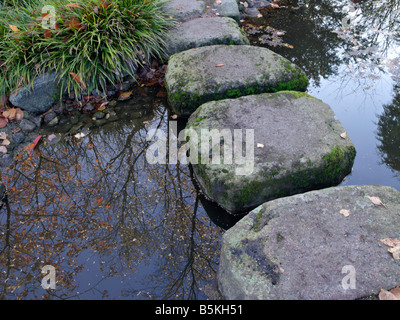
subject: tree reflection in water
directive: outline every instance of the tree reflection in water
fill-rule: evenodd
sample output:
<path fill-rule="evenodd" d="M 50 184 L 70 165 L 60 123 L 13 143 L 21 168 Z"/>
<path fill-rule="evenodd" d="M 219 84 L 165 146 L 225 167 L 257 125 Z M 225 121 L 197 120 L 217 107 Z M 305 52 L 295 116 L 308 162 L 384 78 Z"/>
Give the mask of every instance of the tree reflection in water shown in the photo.
<path fill-rule="evenodd" d="M 168 119 L 165 107 L 160 104 L 154 111 L 155 115 L 146 125 L 141 121 L 114 124 L 112 128 L 94 131 L 82 140 L 73 138 L 54 145 L 40 145 L 33 156 L 22 155 L 15 166 L 3 172 L 2 178 L 9 190 L 8 203 L 0 212 L 0 229 L 2 234 L 0 254 L 1 281 L 2 285 L 1 296 L 8 299 L 25 298 L 136 298 L 192 299 L 206 297 L 200 290 L 215 278 L 219 249 L 219 240 L 222 230 L 210 221 L 199 202 L 198 194 L 192 183 L 188 165 L 151 165 L 146 162 L 145 151 L 150 142 L 145 139 L 147 130 L 156 127 L 166 129 Z M 56 267 L 56 289 L 45 291 L 41 286 L 42 276 L 41 269 L 45 264 Z M 96 276 L 89 273 L 87 264 L 96 264 Z"/>
<path fill-rule="evenodd" d="M 397 176 L 399 175 L 400 171 L 400 84 L 394 87 L 396 94 L 391 104 L 385 105 L 383 107 L 384 111 L 379 117 L 377 125 L 377 139 L 380 143 L 377 147 L 383 162 L 385 164 L 394 171 Z"/>

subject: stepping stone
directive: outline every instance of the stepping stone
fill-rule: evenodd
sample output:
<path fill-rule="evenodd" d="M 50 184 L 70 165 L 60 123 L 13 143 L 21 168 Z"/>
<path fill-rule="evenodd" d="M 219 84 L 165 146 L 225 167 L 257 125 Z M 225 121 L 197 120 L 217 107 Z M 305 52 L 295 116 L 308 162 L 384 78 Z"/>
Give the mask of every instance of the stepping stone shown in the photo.
<path fill-rule="evenodd" d="M 173 17 L 178 21 L 183 21 L 188 20 L 201 15 L 205 13 L 206 5 L 204 1 L 198 0 L 169 0 L 166 4 L 164 11 Z"/>
<path fill-rule="evenodd" d="M 236 0 L 220 0 L 220 3 L 214 3 L 214 7 L 217 11 L 217 13 L 221 16 L 230 17 L 234 19 L 239 23 L 240 19 L 240 14 L 239 10 L 238 1 Z"/>
<path fill-rule="evenodd" d="M 173 54 L 194 48 L 219 44 L 234 45 L 238 45 L 249 44 L 249 41 L 236 22 L 232 18 L 224 17 L 219 18 L 199 18 L 187 21 L 169 31 L 167 41 L 167 51 L 169 56 Z"/>
<path fill-rule="evenodd" d="M 227 45 L 216 45 L 192 49 L 178 53 L 170 57 L 165 77 L 165 82 L 170 104 L 174 112 L 182 116 L 189 116 L 197 107 L 206 102 L 265 92 L 272 92 L 286 90 L 306 91 L 308 79 L 301 69 L 283 57 L 265 48 L 246 45 L 235 46 Z"/>
<path fill-rule="evenodd" d="M 393 255 L 387 251 L 390 247 L 377 240 L 388 238 L 400 239 L 400 193 L 392 187 L 374 185 L 352 186 L 334 187 L 270 201 L 258 207 L 237 223 L 223 235 L 217 280 L 224 299 L 297 300 L 344 300 L 376 297 L 381 288 L 388 290 L 398 286 L 400 282 L 400 260 L 395 260 Z M 379 198 L 387 208 L 373 204 L 366 196 L 374 196 Z M 344 209 L 349 211 L 348 217 L 339 212 Z"/>
<path fill-rule="evenodd" d="M 187 133 L 192 142 L 190 158 L 193 168 L 194 176 L 206 196 L 231 213 L 238 213 L 250 210 L 263 203 L 273 199 L 339 184 L 347 174 L 351 172 L 356 152 L 353 144 L 348 136 L 342 135 L 345 131 L 339 121 L 334 119 L 334 113 L 328 105 L 306 93 L 294 92 L 281 92 L 246 96 L 236 99 L 228 99 L 202 104 L 190 117 L 186 127 L 195 131 Z M 220 142 L 220 134 L 225 139 L 220 160 L 216 156 Z M 217 130 L 213 142 L 208 144 L 206 133 L 211 130 Z M 198 137 L 197 152 L 195 139 L 192 140 L 192 135 Z M 224 147 L 229 151 L 225 154 Z M 203 144 L 200 139 L 206 139 Z"/>

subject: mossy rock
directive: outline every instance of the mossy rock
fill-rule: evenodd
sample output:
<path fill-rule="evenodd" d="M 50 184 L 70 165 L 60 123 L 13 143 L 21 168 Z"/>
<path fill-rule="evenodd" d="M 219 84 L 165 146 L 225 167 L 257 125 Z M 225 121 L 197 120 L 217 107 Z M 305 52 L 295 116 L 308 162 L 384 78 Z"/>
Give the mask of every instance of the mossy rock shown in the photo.
<path fill-rule="evenodd" d="M 169 102 L 174 112 L 182 116 L 189 116 L 197 107 L 206 102 L 255 94 L 288 90 L 304 92 L 309 82 L 303 71 L 297 66 L 285 58 L 265 48 L 243 45 L 214 45 L 191 49 L 175 54 L 170 57 L 165 79 Z"/>
<path fill-rule="evenodd" d="M 364 186 L 344 186 L 327 188 L 273 200 L 260 205 L 239 221 L 223 234 L 218 275 L 218 286 L 224 299 L 232 300 L 343 300 L 370 299 L 377 295 L 381 288 L 388 290 L 397 286 L 400 282 L 400 260 L 395 260 L 388 251 L 388 247 L 376 239 L 400 238 L 400 193 L 394 188 L 376 185 Z M 373 204 L 366 196 L 375 196 L 381 199 L 387 208 Z M 340 213 L 343 208 L 351 213 L 346 217 Z"/>
<path fill-rule="evenodd" d="M 304 93 L 286 91 L 275 93 L 268 93 L 210 102 L 203 104 L 190 116 L 187 128 L 194 130 L 198 136 L 198 150 L 203 149 L 203 156 L 200 150 L 195 158 L 195 152 L 191 153 L 191 160 L 195 177 L 206 196 L 217 203 L 231 213 L 239 213 L 253 208 L 266 201 L 295 194 L 340 184 L 344 177 L 351 172 L 356 153 L 354 146 L 349 137 L 343 139 L 341 135 L 345 130 L 338 120 L 334 120 L 334 114 L 330 107 L 322 101 Z M 208 145 L 201 142 L 202 130 L 213 130 L 217 133 L 224 133 L 224 143 L 220 142 L 218 134 L 215 141 Z M 212 164 L 213 158 L 219 147 L 222 151 L 219 162 Z M 231 146 L 231 158 L 223 153 L 225 142 Z M 240 155 L 248 158 L 239 163 Z M 235 142 L 242 146 L 243 150 L 234 146 Z M 250 139 L 253 133 L 255 139 Z M 235 129 L 239 133 L 236 137 Z"/>
<path fill-rule="evenodd" d="M 240 45 L 249 44 L 249 41 L 236 22 L 232 18 L 226 17 L 209 17 L 205 18 L 198 18 L 185 22 L 170 30 L 166 39 L 167 47 L 167 52 L 169 56 L 189 49 L 213 45 Z"/>

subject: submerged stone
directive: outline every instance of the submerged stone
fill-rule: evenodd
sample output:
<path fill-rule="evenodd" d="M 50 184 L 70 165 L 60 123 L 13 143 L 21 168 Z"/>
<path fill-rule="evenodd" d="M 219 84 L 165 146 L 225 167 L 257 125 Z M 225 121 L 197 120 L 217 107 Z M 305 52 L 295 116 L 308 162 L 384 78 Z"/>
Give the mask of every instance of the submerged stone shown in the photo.
<path fill-rule="evenodd" d="M 231 213 L 244 212 L 272 199 L 339 184 L 351 171 L 356 153 L 354 146 L 349 137 L 342 138 L 341 135 L 345 130 L 338 120 L 334 120 L 334 113 L 328 105 L 306 93 L 285 91 L 277 93 L 268 93 L 210 102 L 201 105 L 190 117 L 187 126 L 198 135 L 198 153 L 191 152 L 194 176 L 206 196 Z M 208 131 L 216 129 L 216 135 L 210 144 L 203 135 Z M 220 153 L 222 157 L 218 160 L 214 155 Z M 220 140 L 223 136 L 223 148 Z"/>
<path fill-rule="evenodd" d="M 318 299 L 337 300 L 362 298 L 378 294 L 381 288 L 388 290 L 400 284 L 400 260 L 396 260 L 388 251 L 388 247 L 377 240 L 388 238 L 400 239 L 400 192 L 390 187 L 369 185 L 367 186 L 352 186 L 334 187 L 270 201 L 256 208 L 223 235 L 218 276 L 219 289 L 225 299 L 277 299 L 281 300 L 288 299 L 301 300 Z M 386 207 L 374 205 L 366 196 L 379 197 Z M 350 210 L 347 217 L 340 213 L 343 209 Z"/>
<path fill-rule="evenodd" d="M 265 48 L 246 45 L 215 45 L 192 49 L 175 54 L 170 57 L 165 77 L 165 82 L 170 104 L 174 112 L 182 116 L 188 116 L 199 106 L 205 102 L 230 98 L 236 98 L 242 96 L 265 92 L 274 92 L 284 90 L 306 91 L 308 79 L 301 69 L 283 57 Z"/>
<path fill-rule="evenodd" d="M 169 31 L 167 41 L 167 49 L 168 55 L 170 55 L 193 48 L 219 44 L 234 45 L 250 44 L 246 36 L 241 30 L 237 24 L 233 19 L 226 17 L 222 17 L 220 18 L 197 18 L 183 23 Z"/>

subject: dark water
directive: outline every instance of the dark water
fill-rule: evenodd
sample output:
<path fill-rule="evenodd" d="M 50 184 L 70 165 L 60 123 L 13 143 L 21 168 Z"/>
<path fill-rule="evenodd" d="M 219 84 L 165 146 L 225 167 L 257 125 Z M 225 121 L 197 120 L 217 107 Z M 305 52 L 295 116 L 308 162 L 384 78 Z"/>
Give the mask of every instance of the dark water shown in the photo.
<path fill-rule="evenodd" d="M 238 219 L 227 215 L 199 194 L 187 165 L 151 165 L 146 161 L 145 152 L 151 142 L 146 140 L 146 133 L 153 128 L 160 128 L 168 132 L 168 121 L 172 119 L 164 98 L 150 97 L 146 103 L 136 97 L 119 105 L 123 111 L 145 106 L 147 115 L 139 119 L 125 118 L 90 131 L 84 138 L 64 137 L 57 143 L 41 144 L 36 153 L 30 157 L 22 156 L 16 166 L 2 172 L 2 179 L 9 188 L 9 206 L 3 206 L 0 212 L 0 271 L 1 297 L 8 299 L 54 298 L 73 299 L 202 299 L 212 296 L 218 262 L 221 234 Z M 264 17 L 245 21 L 258 27 L 249 27 L 254 45 L 269 39 L 269 48 L 288 58 L 303 68 L 312 81 L 308 92 L 330 105 L 356 146 L 357 154 L 353 171 L 342 184 L 385 184 L 400 190 L 400 86 L 398 29 L 399 23 L 399 5 L 394 1 L 363 1 L 357 11 L 358 17 L 351 32 L 341 32 L 343 14 L 342 9 L 348 1 L 307 1 L 303 4 L 293 1 L 288 3 L 288 8 L 261 11 Z M 52 264 L 56 269 L 56 288 L 51 290 L 41 288 L 41 267 Z M 271 31 L 268 27 L 283 30 L 271 41 Z M 183 128 L 185 123 L 179 119 L 177 128 Z M 264 32 L 256 33 L 262 25 Z"/>

